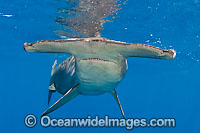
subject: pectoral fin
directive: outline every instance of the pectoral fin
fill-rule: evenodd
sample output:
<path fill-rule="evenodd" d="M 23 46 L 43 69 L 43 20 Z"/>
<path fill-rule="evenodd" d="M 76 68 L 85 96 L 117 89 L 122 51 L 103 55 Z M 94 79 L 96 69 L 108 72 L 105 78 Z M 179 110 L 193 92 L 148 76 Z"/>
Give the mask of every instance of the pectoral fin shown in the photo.
<path fill-rule="evenodd" d="M 121 105 L 117 94 L 115 88 L 111 93 L 115 99 L 118 104 L 118 105 L 120 109 L 124 119 L 125 119 L 125 116 Z"/>
<path fill-rule="evenodd" d="M 52 112 L 62 106 L 66 103 L 68 102 L 79 94 L 78 89 L 77 91 L 78 85 L 77 83 L 73 88 L 72 88 L 62 97 L 55 103 L 47 110 L 41 115 L 44 116 Z"/>

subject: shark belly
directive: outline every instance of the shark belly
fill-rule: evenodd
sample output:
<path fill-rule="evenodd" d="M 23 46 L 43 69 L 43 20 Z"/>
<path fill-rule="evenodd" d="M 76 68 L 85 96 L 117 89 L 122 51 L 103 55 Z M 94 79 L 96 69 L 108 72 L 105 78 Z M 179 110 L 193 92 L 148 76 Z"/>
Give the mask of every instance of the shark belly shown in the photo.
<path fill-rule="evenodd" d="M 76 62 L 76 72 L 77 80 L 79 84 L 79 88 L 80 94 L 85 95 L 99 95 L 104 93 L 107 92 L 113 91 L 118 84 L 123 78 L 126 72 L 127 68 L 127 66 L 126 59 L 122 58 L 119 60 L 113 61 L 105 59 L 97 58 L 87 58 L 83 59 L 77 59 Z"/>

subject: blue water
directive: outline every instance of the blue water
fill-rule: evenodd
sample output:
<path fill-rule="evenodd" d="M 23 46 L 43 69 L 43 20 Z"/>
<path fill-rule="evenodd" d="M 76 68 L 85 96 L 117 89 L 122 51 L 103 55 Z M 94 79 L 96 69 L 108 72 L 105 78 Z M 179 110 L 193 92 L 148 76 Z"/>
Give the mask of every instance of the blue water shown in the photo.
<path fill-rule="evenodd" d="M 111 39 L 135 43 L 144 43 L 168 49 L 173 47 L 177 52 L 177 57 L 173 60 L 163 60 L 136 58 L 128 58 L 129 69 L 124 79 L 117 88 L 118 94 L 126 116 L 128 118 L 170 118 L 172 117 L 176 119 L 176 128 L 136 128 L 130 131 L 136 133 L 175 133 L 179 132 L 184 133 L 200 133 L 200 128 L 199 123 L 200 117 L 200 83 L 200 0 L 129 0 L 118 13 L 119 16 L 113 22 L 105 24 L 101 36 Z M 34 42 L 39 40 L 60 39 L 52 32 L 59 26 L 54 22 L 57 12 L 57 8 L 65 6 L 58 0 L 9 0 L 11 1 L 0 0 L 0 78 L 0 132 L 39 132 L 99 132 L 128 132 L 126 129 L 122 128 L 42 128 L 39 124 L 32 128 L 27 128 L 24 124 L 24 117 L 28 114 L 32 114 L 36 115 L 38 119 L 44 110 L 48 108 L 47 102 L 48 84 L 50 76 L 51 67 L 55 59 L 61 61 L 68 57 L 68 55 L 50 54 L 26 53 L 23 49 L 23 42 Z M 98 115 L 101 117 L 108 115 L 114 118 L 121 118 L 121 114 L 119 109 L 113 98 L 108 94 L 93 97 L 85 96 L 79 96 L 74 99 L 50 115 L 51 117 L 60 118 L 69 118 L 79 117 L 83 118 L 89 115 L 93 116 Z M 53 96 L 52 102 L 60 98 L 60 93 Z"/>

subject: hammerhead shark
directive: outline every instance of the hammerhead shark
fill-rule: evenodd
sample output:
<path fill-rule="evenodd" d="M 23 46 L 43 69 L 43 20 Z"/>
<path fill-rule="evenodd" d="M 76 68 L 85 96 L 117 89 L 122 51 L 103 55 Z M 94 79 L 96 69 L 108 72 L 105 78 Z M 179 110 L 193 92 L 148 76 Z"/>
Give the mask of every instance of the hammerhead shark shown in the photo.
<path fill-rule="evenodd" d="M 124 77 L 128 68 L 126 57 L 141 57 L 145 58 L 166 59 L 172 59 L 176 57 L 176 52 L 172 49 L 167 50 L 156 47 L 150 45 L 142 44 L 138 44 L 128 43 L 106 39 L 101 37 L 89 37 L 85 38 L 75 38 L 56 40 L 44 40 L 38 41 L 34 43 L 24 43 L 24 47 L 25 51 L 30 52 L 53 53 L 66 53 L 72 55 L 56 67 L 56 60 L 53 64 L 49 86 L 48 104 L 50 100 L 52 93 L 57 91 L 63 95 L 63 96 L 41 115 L 44 116 L 52 112 L 62 106 L 69 101 L 79 95 L 87 95 L 91 96 L 105 94 L 103 93 L 108 93 L 112 94 L 118 104 L 119 107 L 124 118 L 125 118 L 124 113 L 117 94 L 115 89 L 120 82 Z"/>

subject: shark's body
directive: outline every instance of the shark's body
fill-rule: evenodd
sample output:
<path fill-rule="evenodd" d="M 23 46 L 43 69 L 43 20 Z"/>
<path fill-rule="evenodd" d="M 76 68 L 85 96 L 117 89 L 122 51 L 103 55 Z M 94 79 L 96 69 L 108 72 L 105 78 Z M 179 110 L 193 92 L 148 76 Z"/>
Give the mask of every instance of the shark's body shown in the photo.
<path fill-rule="evenodd" d="M 127 63 L 125 58 L 119 58 L 119 60 L 113 60 L 113 61 L 94 58 L 77 59 L 73 56 L 71 56 L 52 70 L 52 75 L 51 77 L 49 86 L 55 85 L 54 86 L 58 92 L 64 95 L 64 94 L 76 84 L 80 84 L 79 85 L 78 89 L 80 94 L 85 95 L 98 95 L 102 94 L 106 92 L 112 92 L 114 89 L 123 78 L 126 72 L 127 68 Z"/>
<path fill-rule="evenodd" d="M 175 50 L 164 50 L 153 46 L 141 44 L 134 44 L 115 41 L 103 38 L 98 37 L 96 38 L 81 38 L 58 40 L 40 41 L 32 44 L 26 43 L 24 45 L 25 50 L 29 52 L 57 52 L 68 53 L 74 55 L 67 59 L 56 68 L 54 63 L 50 81 L 49 90 L 49 100 L 50 100 L 52 92 L 57 91 L 64 95 L 64 96 L 48 109 L 43 115 L 45 115 L 55 110 L 69 101 L 76 96 L 80 94 L 85 95 L 99 95 L 108 92 L 112 94 L 118 103 L 124 117 L 124 115 L 118 97 L 116 93 L 115 89 L 118 84 L 123 78 L 126 72 L 127 68 L 127 64 L 126 57 L 141 57 L 152 58 L 167 59 L 171 59 L 175 58 L 176 54 Z"/>

